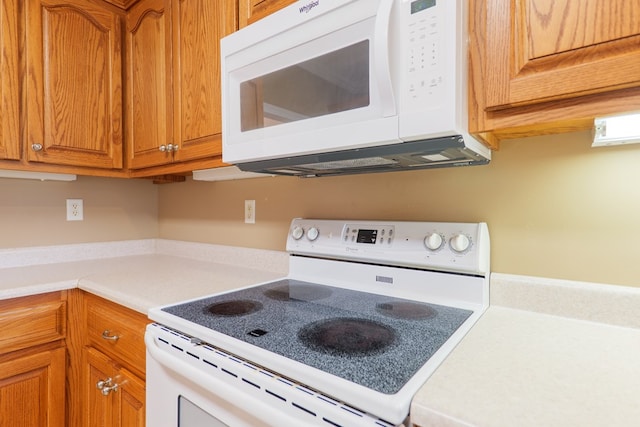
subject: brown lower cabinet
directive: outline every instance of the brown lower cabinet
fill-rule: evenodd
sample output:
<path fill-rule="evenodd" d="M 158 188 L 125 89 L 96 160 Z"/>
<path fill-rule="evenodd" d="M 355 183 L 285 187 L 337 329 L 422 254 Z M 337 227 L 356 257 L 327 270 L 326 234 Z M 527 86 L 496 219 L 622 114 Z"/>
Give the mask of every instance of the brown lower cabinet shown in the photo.
<path fill-rule="evenodd" d="M 86 347 L 83 352 L 84 378 L 83 385 L 84 389 L 83 402 L 83 425 L 95 427 L 145 427 L 145 385 L 144 381 L 101 352 L 91 347 Z"/>
<path fill-rule="evenodd" d="M 65 351 L 63 347 L 52 349 L 43 349 L 15 355 L 4 359 L 0 364 L 0 424 L 4 427 L 53 427 L 64 426 L 65 420 L 64 402 L 65 394 Z"/>
<path fill-rule="evenodd" d="M 145 315 L 84 291 L 75 289 L 0 301 L 0 427 L 143 427 L 145 423 L 145 358 L 144 331 L 148 320 Z"/>
<path fill-rule="evenodd" d="M 63 291 L 27 297 L 0 300 L 0 426 L 5 427 L 61 427 L 65 425 L 65 365 L 66 361 L 65 348 L 67 293 Z"/>
<path fill-rule="evenodd" d="M 73 330 L 74 334 L 68 342 L 71 368 L 67 374 L 70 412 L 68 419 L 69 427 L 81 426 L 102 427 L 145 427 L 145 356 L 144 331 L 148 320 L 145 315 L 84 291 L 74 290 L 74 299 L 69 320 L 74 326 Z"/>

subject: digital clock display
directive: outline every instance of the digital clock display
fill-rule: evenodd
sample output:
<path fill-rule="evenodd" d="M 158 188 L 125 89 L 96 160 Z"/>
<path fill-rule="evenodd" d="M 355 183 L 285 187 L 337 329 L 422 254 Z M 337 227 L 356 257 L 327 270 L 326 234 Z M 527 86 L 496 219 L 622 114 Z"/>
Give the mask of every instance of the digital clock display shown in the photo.
<path fill-rule="evenodd" d="M 436 4 L 436 0 L 418 0 L 411 2 L 411 14 L 413 14 L 430 8 L 435 6 Z"/>
<path fill-rule="evenodd" d="M 378 230 L 369 230 L 361 229 L 359 230 L 358 230 L 356 242 L 358 243 L 375 244 L 377 239 L 377 234 Z"/>

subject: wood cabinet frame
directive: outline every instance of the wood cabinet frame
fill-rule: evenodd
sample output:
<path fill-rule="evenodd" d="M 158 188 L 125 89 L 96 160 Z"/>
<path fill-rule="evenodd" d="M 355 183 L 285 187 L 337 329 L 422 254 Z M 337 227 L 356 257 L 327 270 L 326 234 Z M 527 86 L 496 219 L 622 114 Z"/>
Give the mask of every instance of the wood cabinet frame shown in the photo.
<path fill-rule="evenodd" d="M 526 5 L 535 4 L 535 0 L 469 0 L 469 130 L 492 148 L 497 148 L 501 139 L 592 129 L 594 117 L 640 109 L 640 38 L 640 34 L 602 42 L 582 47 L 578 45 L 571 49 L 561 45 L 555 55 L 543 49 L 544 55 L 535 53 L 530 41 L 532 24 L 525 20 Z M 583 2 L 546 2 L 552 6 L 570 4 L 577 7 Z M 630 0 L 615 0 L 620 4 L 631 4 Z M 566 20 L 571 18 L 562 16 Z"/>

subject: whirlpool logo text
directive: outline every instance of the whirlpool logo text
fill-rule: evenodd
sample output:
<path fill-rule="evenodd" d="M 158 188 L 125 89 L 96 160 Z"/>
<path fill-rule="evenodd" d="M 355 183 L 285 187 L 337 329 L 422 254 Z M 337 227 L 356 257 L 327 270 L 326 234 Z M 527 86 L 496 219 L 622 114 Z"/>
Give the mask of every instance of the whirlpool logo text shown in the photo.
<path fill-rule="evenodd" d="M 310 12 L 313 8 L 319 5 L 320 0 L 314 0 L 316 1 L 312 1 L 309 3 L 300 7 L 299 12 L 300 13 L 306 13 Z"/>

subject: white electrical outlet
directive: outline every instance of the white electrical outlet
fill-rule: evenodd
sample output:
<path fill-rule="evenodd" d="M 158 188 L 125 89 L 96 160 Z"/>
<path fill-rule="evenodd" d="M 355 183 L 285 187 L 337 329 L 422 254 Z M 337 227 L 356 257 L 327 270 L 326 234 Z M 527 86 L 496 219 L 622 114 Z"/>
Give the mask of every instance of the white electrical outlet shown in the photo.
<path fill-rule="evenodd" d="M 66 199 L 67 217 L 67 221 L 83 221 L 83 199 Z"/>
<path fill-rule="evenodd" d="M 254 224 L 255 222 L 255 200 L 245 200 L 244 218 L 244 222 L 247 223 Z"/>

